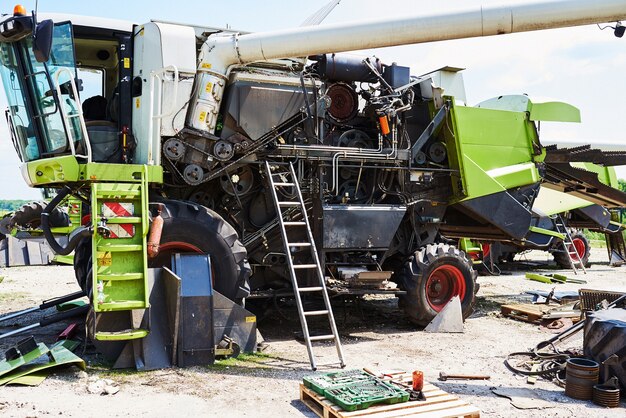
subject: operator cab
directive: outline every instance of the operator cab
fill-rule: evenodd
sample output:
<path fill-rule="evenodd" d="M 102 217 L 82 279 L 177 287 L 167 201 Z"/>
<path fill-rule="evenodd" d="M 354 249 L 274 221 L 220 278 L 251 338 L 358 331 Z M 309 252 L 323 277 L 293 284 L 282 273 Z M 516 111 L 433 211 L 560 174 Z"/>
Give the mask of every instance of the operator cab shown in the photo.
<path fill-rule="evenodd" d="M 69 18 L 48 14 L 39 16 L 37 26 L 34 17 L 26 14 L 23 7 L 17 5 L 13 16 L 5 16 L 0 22 L 0 75 L 8 100 L 7 119 L 15 148 L 23 162 L 66 155 L 75 155 L 79 161 L 119 163 L 126 161 L 131 142 L 128 137 L 130 122 L 130 93 L 132 73 L 131 63 L 132 51 L 131 43 L 132 23 L 78 16 Z M 125 92 L 129 100 L 119 100 Z"/>

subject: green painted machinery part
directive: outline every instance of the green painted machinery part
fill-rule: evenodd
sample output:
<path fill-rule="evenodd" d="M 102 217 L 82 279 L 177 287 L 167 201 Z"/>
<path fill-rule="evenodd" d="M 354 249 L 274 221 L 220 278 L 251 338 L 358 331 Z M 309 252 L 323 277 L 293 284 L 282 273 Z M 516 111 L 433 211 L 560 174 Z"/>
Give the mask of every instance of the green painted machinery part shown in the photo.
<path fill-rule="evenodd" d="M 531 226 L 530 228 L 529 226 L 529 231 L 536 233 L 537 233 L 554 237 L 559 239 L 562 240 L 566 237 L 562 234 L 555 231 L 550 230 L 533 226 Z"/>
<path fill-rule="evenodd" d="M 0 378 L 16 369 L 29 363 L 46 354 L 50 351 L 48 347 L 43 343 L 38 343 L 36 348 L 31 351 L 20 356 L 12 360 L 5 360 L 0 362 Z"/>
<path fill-rule="evenodd" d="M 526 273 L 525 275 L 526 279 L 530 280 L 544 283 L 548 284 L 552 284 L 553 282 L 551 277 L 546 276 L 534 273 Z"/>
<path fill-rule="evenodd" d="M 540 182 L 540 175 L 534 162 L 538 141 L 534 123 L 528 119 L 528 113 L 459 106 L 455 106 L 451 97 L 452 104 L 448 121 L 449 129 L 443 129 L 451 168 L 459 171 L 458 178 L 453 174 L 453 190 L 452 203 L 493 194 L 515 188 Z M 502 132 L 508 133 L 503 137 Z"/>
<path fill-rule="evenodd" d="M 40 355 L 30 360 L 17 370 L 12 373 L 6 374 L 0 379 L 0 386 L 7 384 L 21 384 L 36 385 L 42 381 L 55 367 L 73 364 L 86 371 L 86 365 L 83 359 L 72 353 L 71 347 L 77 348 L 75 342 L 68 340 L 56 342 L 49 350 L 42 342 L 38 345 L 45 347 L 47 356 L 45 358 Z M 35 361 L 41 357 L 43 361 Z"/>
<path fill-rule="evenodd" d="M 163 183 L 163 170 L 161 166 L 148 165 L 128 164 L 93 163 L 79 164 L 76 157 L 70 155 L 32 161 L 24 164 L 23 170 L 28 177 L 31 186 L 35 187 L 56 184 L 102 182 L 141 182 L 146 176 L 145 172 L 147 169 L 147 178 L 149 183 Z"/>

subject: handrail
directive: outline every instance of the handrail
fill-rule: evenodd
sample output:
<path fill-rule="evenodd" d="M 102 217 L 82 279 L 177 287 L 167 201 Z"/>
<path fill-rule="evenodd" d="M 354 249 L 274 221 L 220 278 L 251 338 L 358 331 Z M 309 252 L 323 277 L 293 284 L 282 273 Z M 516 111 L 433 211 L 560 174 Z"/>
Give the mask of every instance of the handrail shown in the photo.
<path fill-rule="evenodd" d="M 92 162 L 92 153 L 91 146 L 84 118 L 81 104 L 79 98 L 78 92 L 72 72 L 67 67 L 60 67 L 55 74 L 55 88 L 57 95 L 59 101 L 59 106 L 68 137 L 71 150 L 73 155 L 77 157 L 86 158 L 88 162 Z M 59 81 L 60 75 L 65 72 L 68 74 L 73 96 L 74 96 L 77 104 L 76 111 L 77 113 L 73 115 L 67 115 L 62 104 L 60 102 L 62 95 L 61 89 Z M 85 144 L 87 155 L 82 155 L 76 154 L 76 151 L 71 126 L 69 119 L 78 117 Z"/>
<path fill-rule="evenodd" d="M 176 105 L 178 95 L 179 77 L 179 70 L 175 65 L 171 65 L 150 73 L 150 108 L 149 112 L 150 116 L 150 122 L 148 132 L 148 164 L 152 165 L 154 164 L 153 151 L 153 145 L 154 141 L 153 137 L 154 133 L 154 126 L 155 122 L 165 117 L 168 117 L 174 114 L 177 110 Z M 162 77 L 169 72 L 174 72 L 174 98 L 172 101 L 171 109 L 166 113 L 162 113 L 163 90 L 159 88 L 158 103 L 157 110 L 159 114 L 155 115 L 155 80 L 159 80 L 160 87 L 162 87 L 163 79 Z"/>

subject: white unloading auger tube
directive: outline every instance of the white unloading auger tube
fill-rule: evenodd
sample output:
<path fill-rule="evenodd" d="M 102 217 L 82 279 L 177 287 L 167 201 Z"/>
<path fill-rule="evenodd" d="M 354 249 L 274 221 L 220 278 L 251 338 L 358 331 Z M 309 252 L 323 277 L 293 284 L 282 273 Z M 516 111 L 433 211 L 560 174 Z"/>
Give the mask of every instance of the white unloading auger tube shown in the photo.
<path fill-rule="evenodd" d="M 302 27 L 265 33 L 212 35 L 201 47 L 194 97 L 189 107 L 188 124 L 193 128 L 209 133 L 214 133 L 229 68 L 234 65 L 266 60 L 329 53 L 421 43 L 567 27 L 626 20 L 626 0 L 568 0 L 507 6 L 481 7 L 452 13 L 307 27 Z"/>

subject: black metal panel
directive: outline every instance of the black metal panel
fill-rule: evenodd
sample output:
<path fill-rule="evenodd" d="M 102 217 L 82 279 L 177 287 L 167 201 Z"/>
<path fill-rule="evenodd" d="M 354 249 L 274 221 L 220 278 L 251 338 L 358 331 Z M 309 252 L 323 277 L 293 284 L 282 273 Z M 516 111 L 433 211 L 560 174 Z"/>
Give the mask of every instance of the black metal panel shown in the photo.
<path fill-rule="evenodd" d="M 257 342 L 256 337 L 257 324 L 255 315 L 244 308 L 214 290 L 213 322 L 214 332 L 214 344 L 217 345 L 225 334 L 235 341 L 240 347 L 242 352 L 251 353 L 255 351 Z"/>
<path fill-rule="evenodd" d="M 386 205 L 369 206 L 361 205 L 328 205 L 323 207 L 323 249 L 361 249 L 384 249 L 388 248 L 406 211 L 406 206 Z"/>
<path fill-rule="evenodd" d="M 173 272 L 181 278 L 181 306 L 178 345 L 178 357 L 177 362 L 179 367 L 213 364 L 215 357 L 212 316 L 213 300 L 212 280 L 209 255 L 204 254 L 173 254 L 172 259 Z"/>
<path fill-rule="evenodd" d="M 596 224 L 596 228 L 606 228 L 610 223 L 611 219 L 611 215 L 609 211 L 605 208 L 599 205 L 593 205 L 582 208 L 576 209 L 575 212 L 579 215 L 594 222 Z"/>
<path fill-rule="evenodd" d="M 496 227 L 510 237 L 516 239 L 520 239 L 524 238 L 531 223 L 531 212 L 507 191 L 501 192 L 464 201 L 456 205 L 457 209 L 462 211 L 467 210 L 474 216 Z"/>

